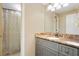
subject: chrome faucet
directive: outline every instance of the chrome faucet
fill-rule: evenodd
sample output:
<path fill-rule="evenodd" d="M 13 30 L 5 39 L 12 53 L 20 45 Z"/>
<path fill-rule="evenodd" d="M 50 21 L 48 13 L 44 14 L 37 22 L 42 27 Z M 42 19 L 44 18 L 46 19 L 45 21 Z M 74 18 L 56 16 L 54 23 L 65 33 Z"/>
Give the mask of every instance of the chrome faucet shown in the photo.
<path fill-rule="evenodd" d="M 54 35 L 57 37 L 59 37 L 59 34 L 57 33 Z"/>

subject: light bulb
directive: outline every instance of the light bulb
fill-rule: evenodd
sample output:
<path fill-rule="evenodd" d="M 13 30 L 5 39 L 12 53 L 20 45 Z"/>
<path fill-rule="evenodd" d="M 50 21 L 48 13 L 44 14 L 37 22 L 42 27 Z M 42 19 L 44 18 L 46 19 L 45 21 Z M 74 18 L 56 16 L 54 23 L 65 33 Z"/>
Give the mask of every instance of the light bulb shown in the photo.
<path fill-rule="evenodd" d="M 48 10 L 51 10 L 52 9 L 52 5 L 49 5 L 48 8 Z"/>
<path fill-rule="evenodd" d="M 51 10 L 52 12 L 55 11 L 55 8 L 52 8 Z"/>
<path fill-rule="evenodd" d="M 59 5 L 55 8 L 58 9 L 62 8 L 61 7 L 61 5 Z"/>
<path fill-rule="evenodd" d="M 65 3 L 60 3 L 62 5 Z"/>
<path fill-rule="evenodd" d="M 62 5 L 64 6 L 62 7 L 66 7 L 70 4 L 66 3 Z"/>
<path fill-rule="evenodd" d="M 58 3 L 56 3 L 52 6 L 55 7 L 56 7 L 60 4 Z"/>
<path fill-rule="evenodd" d="M 20 11 L 21 11 L 21 7 L 20 4 L 17 4 L 13 7 L 15 8 Z"/>

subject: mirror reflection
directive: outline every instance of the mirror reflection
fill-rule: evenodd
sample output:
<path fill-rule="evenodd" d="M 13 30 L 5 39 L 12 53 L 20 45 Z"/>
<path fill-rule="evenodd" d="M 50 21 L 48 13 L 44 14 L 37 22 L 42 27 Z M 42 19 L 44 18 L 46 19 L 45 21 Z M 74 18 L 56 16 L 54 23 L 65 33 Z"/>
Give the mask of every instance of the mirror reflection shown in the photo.
<path fill-rule="evenodd" d="M 45 32 L 55 32 L 64 33 L 71 34 L 75 34 L 79 35 L 79 20 L 78 22 L 79 18 L 79 4 L 77 3 L 50 3 L 45 5 L 46 9 L 45 20 Z"/>

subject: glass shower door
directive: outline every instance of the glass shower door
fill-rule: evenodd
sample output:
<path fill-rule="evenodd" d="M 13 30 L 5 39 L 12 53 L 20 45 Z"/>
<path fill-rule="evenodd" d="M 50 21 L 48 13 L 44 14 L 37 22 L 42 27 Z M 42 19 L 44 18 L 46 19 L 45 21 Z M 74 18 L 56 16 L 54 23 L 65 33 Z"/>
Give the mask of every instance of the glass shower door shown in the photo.
<path fill-rule="evenodd" d="M 20 33 L 21 19 L 21 13 L 18 11 L 11 10 L 5 9 L 4 9 L 3 13 L 4 13 L 3 17 L 4 15 L 4 32 L 3 45 L 3 55 L 10 55 L 15 53 L 20 52 Z"/>

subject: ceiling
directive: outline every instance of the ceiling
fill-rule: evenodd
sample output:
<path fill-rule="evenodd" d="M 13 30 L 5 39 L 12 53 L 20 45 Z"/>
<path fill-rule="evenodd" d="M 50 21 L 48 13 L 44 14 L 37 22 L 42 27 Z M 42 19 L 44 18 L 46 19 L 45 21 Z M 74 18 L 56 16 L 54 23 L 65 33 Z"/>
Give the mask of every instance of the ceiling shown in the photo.
<path fill-rule="evenodd" d="M 3 8 L 11 9 L 21 11 L 21 5 L 18 3 L 3 3 L 2 6 L 3 4 Z"/>
<path fill-rule="evenodd" d="M 66 12 L 70 10 L 72 10 L 78 8 L 79 8 L 79 3 L 69 3 L 69 6 L 65 7 L 62 8 L 55 11 L 55 12 L 60 13 Z M 3 8 L 5 8 L 17 10 L 21 11 L 21 5 L 18 3 L 3 3 Z M 48 5 L 48 3 L 43 3 L 43 5 L 47 7 Z M 54 4 L 53 2 L 52 5 Z"/>

